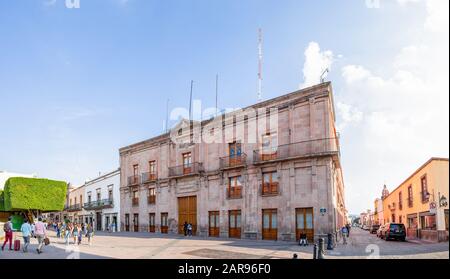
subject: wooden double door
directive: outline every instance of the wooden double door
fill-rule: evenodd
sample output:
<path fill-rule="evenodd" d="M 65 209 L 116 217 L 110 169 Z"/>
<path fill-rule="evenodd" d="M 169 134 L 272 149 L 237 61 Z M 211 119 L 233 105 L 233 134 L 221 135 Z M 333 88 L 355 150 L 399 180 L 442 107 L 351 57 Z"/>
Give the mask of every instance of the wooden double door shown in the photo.
<path fill-rule="evenodd" d="M 238 165 L 241 165 L 243 162 L 242 156 L 242 152 L 241 143 L 235 143 L 230 143 L 229 146 L 229 165 L 230 167 Z"/>
<path fill-rule="evenodd" d="M 220 215 L 219 211 L 210 211 L 209 214 L 209 236 L 214 237 L 219 237 L 220 231 L 220 221 L 219 217 Z"/>
<path fill-rule="evenodd" d="M 229 237 L 232 238 L 241 238 L 241 210 L 230 210 L 229 213 Z"/>
<path fill-rule="evenodd" d="M 133 224 L 134 232 L 139 232 L 139 214 L 134 214 L 133 217 Z"/>
<path fill-rule="evenodd" d="M 157 231 L 155 230 L 156 226 L 155 223 L 156 217 L 155 213 L 149 213 L 149 232 L 155 233 L 153 232 Z"/>
<path fill-rule="evenodd" d="M 299 240 L 302 234 L 306 234 L 308 241 L 313 242 L 314 238 L 314 225 L 313 221 L 314 217 L 313 212 L 313 208 L 297 208 L 296 211 L 296 239 Z"/>
<path fill-rule="evenodd" d="M 179 197 L 178 200 L 178 230 L 180 234 L 184 234 L 184 224 L 185 222 L 193 224 L 192 225 L 192 234 L 195 235 L 197 231 L 197 197 L 195 196 L 189 196 L 187 197 Z"/>
<path fill-rule="evenodd" d="M 277 226 L 277 209 L 263 209 L 262 214 L 263 219 L 262 222 L 262 238 L 265 240 L 277 240 L 277 231 L 278 233 Z"/>

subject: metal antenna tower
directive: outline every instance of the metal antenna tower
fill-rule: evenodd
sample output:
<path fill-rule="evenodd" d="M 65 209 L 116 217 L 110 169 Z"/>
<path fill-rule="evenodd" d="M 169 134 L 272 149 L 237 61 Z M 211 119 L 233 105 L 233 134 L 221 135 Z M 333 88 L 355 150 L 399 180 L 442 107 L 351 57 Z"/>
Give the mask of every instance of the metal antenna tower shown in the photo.
<path fill-rule="evenodd" d="M 262 30 L 260 27 L 258 30 L 258 101 L 261 101 L 262 99 L 262 68 L 263 58 L 262 45 L 263 41 Z"/>

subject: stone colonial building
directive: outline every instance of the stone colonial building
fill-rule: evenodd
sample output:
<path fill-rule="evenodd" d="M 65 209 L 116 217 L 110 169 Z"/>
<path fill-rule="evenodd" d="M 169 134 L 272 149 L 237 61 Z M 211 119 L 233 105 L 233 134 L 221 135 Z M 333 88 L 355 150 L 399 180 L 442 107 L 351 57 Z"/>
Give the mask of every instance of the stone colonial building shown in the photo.
<path fill-rule="evenodd" d="M 407 229 L 407 238 L 418 238 L 434 242 L 443 241 L 448 241 L 449 237 L 449 207 L 448 203 L 449 195 L 449 162 L 448 158 L 439 158 L 433 157 L 426 162 L 421 166 L 396 188 L 387 195 L 383 199 L 384 222 L 403 223 Z"/>
<path fill-rule="evenodd" d="M 311 239 L 334 232 L 347 221 L 344 197 L 344 185 L 340 157 L 339 140 L 335 128 L 335 115 L 331 83 L 324 83 L 262 102 L 241 110 L 231 112 L 203 121 L 183 120 L 167 133 L 120 149 L 121 191 L 121 229 L 125 231 L 140 231 L 154 233 L 183 233 L 183 223 L 192 223 L 194 233 L 201 236 L 280 240 L 296 240 L 302 233 Z"/>

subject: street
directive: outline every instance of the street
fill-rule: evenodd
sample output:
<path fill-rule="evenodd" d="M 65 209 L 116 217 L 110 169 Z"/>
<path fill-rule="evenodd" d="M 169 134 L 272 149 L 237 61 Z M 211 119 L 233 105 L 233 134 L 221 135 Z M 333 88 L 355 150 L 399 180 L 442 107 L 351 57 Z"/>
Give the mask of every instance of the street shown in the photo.
<path fill-rule="evenodd" d="M 92 246 L 88 246 L 85 238 L 81 245 L 73 245 L 73 238 L 70 245 L 66 246 L 63 240 L 55 238 L 55 232 L 49 232 L 51 244 L 45 247 L 42 254 L 36 254 L 37 240 L 32 240 L 28 253 L 9 251 L 6 246 L 5 251 L 0 252 L 0 259 L 40 259 L 44 258 L 59 259 L 99 259 L 104 258 L 137 259 L 279 259 L 290 259 L 295 252 L 300 259 L 313 259 L 313 244 L 303 248 L 292 242 L 270 241 L 253 241 L 248 240 L 192 237 L 187 238 L 180 236 L 140 233 L 124 232 L 109 234 L 100 231 L 94 238 Z M 449 259 L 449 242 L 432 244 L 428 243 L 389 241 L 379 239 L 375 235 L 357 228 L 353 228 L 347 245 L 340 243 L 331 251 L 325 249 L 325 257 L 330 259 L 349 258 L 412 258 Z"/>

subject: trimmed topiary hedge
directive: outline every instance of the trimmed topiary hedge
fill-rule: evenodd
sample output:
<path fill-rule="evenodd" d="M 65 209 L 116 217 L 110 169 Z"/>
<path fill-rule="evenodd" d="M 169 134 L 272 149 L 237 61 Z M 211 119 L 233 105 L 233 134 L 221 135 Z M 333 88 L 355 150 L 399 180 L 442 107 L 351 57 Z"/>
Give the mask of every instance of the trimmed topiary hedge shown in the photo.
<path fill-rule="evenodd" d="M 0 196 L 0 211 L 39 210 L 43 212 L 58 211 L 63 211 L 66 197 L 67 187 L 66 182 L 45 179 L 29 178 L 15 177 L 8 179 L 5 185 L 3 193 L 3 204 L 1 201 L 1 193 Z"/>
<path fill-rule="evenodd" d="M 2 190 L 0 190 L 0 212 L 5 211 L 4 202 L 4 191 Z"/>

